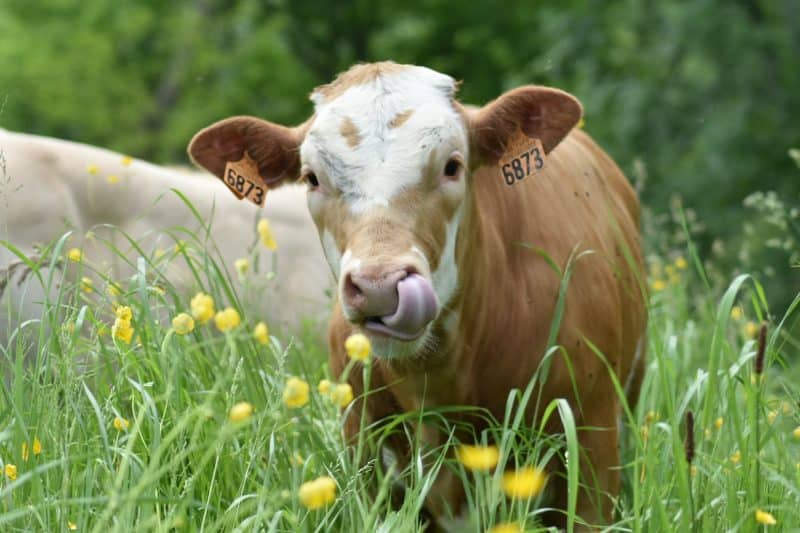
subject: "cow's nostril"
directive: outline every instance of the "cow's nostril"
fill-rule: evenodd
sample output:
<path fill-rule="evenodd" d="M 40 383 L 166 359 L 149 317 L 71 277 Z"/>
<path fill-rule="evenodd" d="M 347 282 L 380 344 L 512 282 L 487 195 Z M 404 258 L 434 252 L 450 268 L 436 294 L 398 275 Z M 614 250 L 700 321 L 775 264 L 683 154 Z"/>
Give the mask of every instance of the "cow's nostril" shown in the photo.
<path fill-rule="evenodd" d="M 344 293 L 345 299 L 349 302 L 351 302 L 358 297 L 362 295 L 363 291 L 353 280 L 352 274 L 348 273 L 345 278 L 344 283 Z"/>

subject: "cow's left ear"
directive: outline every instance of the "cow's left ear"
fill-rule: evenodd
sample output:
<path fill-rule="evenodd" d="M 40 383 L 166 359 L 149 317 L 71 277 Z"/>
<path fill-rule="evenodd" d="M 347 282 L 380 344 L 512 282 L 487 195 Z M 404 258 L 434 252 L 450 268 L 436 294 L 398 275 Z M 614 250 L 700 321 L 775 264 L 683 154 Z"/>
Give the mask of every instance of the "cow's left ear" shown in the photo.
<path fill-rule="evenodd" d="M 525 86 L 511 90 L 483 107 L 469 113 L 470 144 L 473 152 L 483 161 L 495 162 L 502 157 L 512 136 L 520 129 L 529 137 L 540 139 L 546 153 L 551 152 L 579 121 L 582 115 L 582 106 L 575 97 L 561 90 L 539 86 Z"/>
<path fill-rule="evenodd" d="M 188 147 L 188 153 L 193 162 L 223 180 L 226 163 L 242 160 L 245 151 L 257 164 L 260 175 L 267 185 L 272 188 L 298 177 L 300 166 L 299 148 L 304 138 L 308 123 L 292 128 L 272 123 L 259 118 L 246 116 L 238 116 L 219 121 L 198 132 L 191 141 Z"/>

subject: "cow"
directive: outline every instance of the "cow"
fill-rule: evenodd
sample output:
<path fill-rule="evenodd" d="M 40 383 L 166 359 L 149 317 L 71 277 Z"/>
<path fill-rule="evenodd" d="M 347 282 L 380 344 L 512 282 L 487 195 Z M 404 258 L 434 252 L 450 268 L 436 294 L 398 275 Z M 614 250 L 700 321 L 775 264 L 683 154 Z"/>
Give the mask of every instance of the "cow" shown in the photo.
<path fill-rule="evenodd" d="M 133 266 L 138 252 L 130 248 L 117 229 L 138 240 L 147 253 L 172 252 L 176 239 L 189 238 L 177 231 L 168 236 L 167 231 L 182 226 L 204 238 L 200 222 L 173 189 L 180 190 L 210 227 L 209 246 L 218 246 L 222 256 L 231 260 L 227 266 L 254 318 L 267 320 L 272 332 L 297 333 L 306 319 L 323 323 L 320 309 L 329 306 L 333 281 L 316 240 L 316 231 L 305 206 L 305 193 L 302 186 L 288 187 L 274 193 L 275 200 L 262 212 L 255 206 L 245 206 L 218 189 L 216 179 L 204 173 L 159 166 L 111 151 L 79 143 L 4 130 L 0 129 L 0 206 L 0 239 L 9 242 L 28 256 L 38 256 L 36 245 L 46 245 L 71 230 L 72 238 L 63 249 L 80 248 L 85 259 L 118 282 L 135 271 L 129 263 L 115 255 L 103 240 L 112 241 L 124 251 L 130 250 Z M 0 297 L 0 346 L 5 346 L 11 332 L 20 324 L 41 315 L 40 302 L 47 296 L 34 275 L 26 275 L 15 254 L 0 245 L 0 271 L 4 288 Z M 254 227 L 261 216 L 268 219 L 278 247 L 274 252 L 260 245 L 260 272 L 276 271 L 255 302 L 239 284 L 232 260 L 247 256 L 251 247 L 259 241 Z M 175 286 L 179 294 L 188 299 L 199 288 L 181 256 L 165 264 L 164 260 L 156 263 L 163 272 L 151 272 Z M 76 281 L 78 266 L 68 261 L 63 263 L 68 280 Z M 84 268 L 81 276 L 93 276 L 89 269 Z M 103 290 L 98 278 L 94 278 L 98 290 Z"/>
<path fill-rule="evenodd" d="M 643 370 L 647 318 L 637 196 L 613 160 L 579 127 L 583 107 L 575 97 L 558 89 L 532 85 L 513 89 L 480 108 L 458 102 L 454 78 L 425 67 L 382 62 L 356 65 L 311 93 L 315 113 L 303 124 L 291 128 L 246 115 L 224 119 L 198 132 L 187 147 L 193 162 L 224 180 L 226 166 L 247 156 L 255 161 L 257 181 L 271 189 L 300 181 L 307 185 L 307 201 L 324 253 L 337 281 L 337 298 L 329 323 L 329 360 L 333 373 L 340 374 L 348 362 L 343 344 L 350 334 L 363 333 L 370 339 L 375 355 L 366 410 L 368 424 L 425 407 L 476 406 L 502 420 L 510 390 L 525 389 L 544 361 L 562 279 L 558 269 L 571 271 L 556 341 L 566 355 L 552 358 L 539 405 L 564 397 L 574 410 L 584 459 L 581 463 L 583 487 L 578 500 L 578 514 L 590 524 L 609 523 L 620 482 L 618 418 L 621 404 L 613 382 L 626 384 L 630 398 L 635 401 Z M 465 498 L 461 481 L 443 469 L 425 503 L 437 521 L 462 512 Z M 566 481 L 551 474 L 549 484 L 556 508 L 566 509 Z M 429 426 L 416 428 L 423 443 L 441 446 L 449 435 Z M 358 404 L 345 421 L 345 435 L 354 439 L 362 423 Z M 357 394 L 365 393 L 360 371 L 350 371 L 347 379 Z M 456 434 L 462 441 L 480 433 L 486 423 L 473 419 L 471 430 Z M 408 444 L 398 438 L 392 450 L 401 462 L 408 457 Z M 530 405 L 526 413 L 529 422 L 542 415 Z M 563 512 L 545 518 L 556 525 L 563 521 Z M 554 462 L 553 473 L 564 467 Z M 547 430 L 562 431 L 556 423 Z"/>

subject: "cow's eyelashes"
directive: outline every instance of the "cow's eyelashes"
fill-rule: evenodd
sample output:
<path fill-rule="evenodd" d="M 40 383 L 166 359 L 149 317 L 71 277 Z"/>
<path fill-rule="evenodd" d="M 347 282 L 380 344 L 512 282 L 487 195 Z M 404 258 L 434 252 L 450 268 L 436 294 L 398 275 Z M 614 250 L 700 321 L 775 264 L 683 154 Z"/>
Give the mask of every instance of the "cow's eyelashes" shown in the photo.
<path fill-rule="evenodd" d="M 303 177 L 303 178 L 309 185 L 312 189 L 318 187 L 319 185 L 319 181 L 315 173 L 311 172 L 306 172 Z"/>
<path fill-rule="evenodd" d="M 447 161 L 447 162 L 444 168 L 444 175 L 448 178 L 456 178 L 459 174 L 462 164 L 458 159 L 452 158 Z"/>

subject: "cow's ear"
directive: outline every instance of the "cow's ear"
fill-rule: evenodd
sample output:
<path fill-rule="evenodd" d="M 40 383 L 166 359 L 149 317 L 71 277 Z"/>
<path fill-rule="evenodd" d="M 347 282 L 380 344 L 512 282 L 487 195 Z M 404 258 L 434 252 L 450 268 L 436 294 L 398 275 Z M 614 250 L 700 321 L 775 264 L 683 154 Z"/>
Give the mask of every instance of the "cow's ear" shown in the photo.
<path fill-rule="evenodd" d="M 194 136 L 188 147 L 188 152 L 192 161 L 223 180 L 227 162 L 235 162 L 242 159 L 245 151 L 257 164 L 260 175 L 267 185 L 272 188 L 297 178 L 299 174 L 300 164 L 299 148 L 305 135 L 307 123 L 297 127 L 291 128 L 276 124 L 255 117 L 239 116 L 225 119 L 203 129 Z"/>
<path fill-rule="evenodd" d="M 546 153 L 551 152 L 579 121 L 582 115 L 582 106 L 575 97 L 561 90 L 538 86 L 524 86 L 510 91 L 484 106 L 469 113 L 469 125 L 472 151 L 483 161 L 496 162 L 504 153 L 506 147 L 514 134 L 520 129 L 529 137 L 540 139 Z"/>

